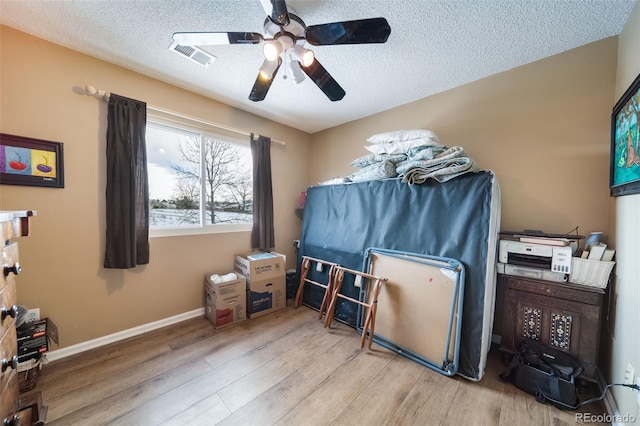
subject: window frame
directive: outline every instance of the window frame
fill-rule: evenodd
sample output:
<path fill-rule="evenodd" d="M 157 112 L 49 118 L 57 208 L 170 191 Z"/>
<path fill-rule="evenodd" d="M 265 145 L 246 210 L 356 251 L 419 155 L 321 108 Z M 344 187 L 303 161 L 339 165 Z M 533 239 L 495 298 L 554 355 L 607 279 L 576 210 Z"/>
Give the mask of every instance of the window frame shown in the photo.
<path fill-rule="evenodd" d="M 249 135 L 243 140 L 236 131 L 226 130 L 208 122 L 165 111 L 148 109 L 147 116 L 147 125 L 162 127 L 199 135 L 200 139 L 200 221 L 200 225 L 174 227 L 149 227 L 149 238 L 212 234 L 223 233 L 251 232 L 253 223 L 218 224 L 206 224 L 206 211 L 203 207 L 206 203 L 206 194 L 204 190 L 205 185 L 203 181 L 205 163 L 204 159 L 205 153 L 202 147 L 206 139 L 218 139 L 224 142 L 250 149 Z"/>

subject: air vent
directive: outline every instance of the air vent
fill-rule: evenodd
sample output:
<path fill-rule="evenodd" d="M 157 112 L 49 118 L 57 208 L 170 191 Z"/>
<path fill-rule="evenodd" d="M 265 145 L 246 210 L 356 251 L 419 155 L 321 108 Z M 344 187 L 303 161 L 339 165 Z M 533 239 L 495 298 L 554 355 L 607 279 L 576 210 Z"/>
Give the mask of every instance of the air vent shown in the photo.
<path fill-rule="evenodd" d="M 170 47 L 170 50 L 175 52 L 207 68 L 216 58 L 216 57 L 205 52 L 197 47 L 180 45 L 174 42 Z"/>

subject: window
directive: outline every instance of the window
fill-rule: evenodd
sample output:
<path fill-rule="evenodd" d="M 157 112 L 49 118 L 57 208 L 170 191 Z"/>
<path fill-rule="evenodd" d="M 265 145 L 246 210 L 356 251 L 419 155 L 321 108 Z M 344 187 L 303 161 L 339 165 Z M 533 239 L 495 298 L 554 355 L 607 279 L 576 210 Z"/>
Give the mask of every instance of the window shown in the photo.
<path fill-rule="evenodd" d="M 250 230 L 252 221 L 252 163 L 248 137 L 246 141 L 240 141 L 224 134 L 216 133 L 205 124 L 181 118 L 169 120 L 149 114 L 146 133 L 150 207 L 150 236 L 160 236 Z"/>

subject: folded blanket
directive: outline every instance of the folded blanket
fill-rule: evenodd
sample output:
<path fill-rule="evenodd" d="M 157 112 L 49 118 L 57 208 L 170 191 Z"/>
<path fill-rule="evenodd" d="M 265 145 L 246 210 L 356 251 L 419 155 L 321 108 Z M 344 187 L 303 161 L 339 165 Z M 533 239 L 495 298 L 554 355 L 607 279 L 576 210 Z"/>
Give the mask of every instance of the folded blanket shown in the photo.
<path fill-rule="evenodd" d="M 468 157 L 460 157 L 456 158 L 451 158 L 435 160 L 427 166 L 415 166 L 408 168 L 406 172 L 402 175 L 402 182 L 412 184 L 422 184 L 429 178 L 433 178 L 440 182 L 444 182 L 465 173 L 478 171 L 479 169 L 474 160 Z"/>
<path fill-rule="evenodd" d="M 467 156 L 463 148 L 459 146 L 454 146 L 443 151 L 437 154 L 431 159 L 418 159 L 410 158 L 407 160 L 396 164 L 396 170 L 399 175 L 401 175 L 411 168 L 418 167 L 428 167 L 432 164 L 436 164 L 442 161 L 442 160 Z"/>
<path fill-rule="evenodd" d="M 440 182 L 444 182 L 449 180 L 464 173 L 477 171 L 478 167 L 474 160 L 467 156 L 462 147 L 458 146 L 454 146 L 436 155 L 433 159 L 419 160 L 414 160 L 410 159 L 404 162 L 397 164 L 396 171 L 402 178 L 403 182 L 411 184 L 420 184 L 425 182 L 429 178 L 434 178 Z"/>
<path fill-rule="evenodd" d="M 359 168 L 363 168 L 379 162 L 389 161 L 395 164 L 407 160 L 407 155 L 403 154 L 372 154 L 374 153 L 358 158 L 349 164 L 352 166 Z"/>
<path fill-rule="evenodd" d="M 385 161 L 376 163 L 361 169 L 349 176 L 348 179 L 353 182 L 360 182 L 364 181 L 388 178 L 395 177 L 397 176 L 396 168 L 394 164 L 389 161 Z"/>
<path fill-rule="evenodd" d="M 433 146 L 419 146 L 409 149 L 406 154 L 409 160 L 421 160 L 432 159 L 436 157 L 442 153 L 442 152 L 446 151 L 447 147 L 443 145 L 435 145 Z"/>

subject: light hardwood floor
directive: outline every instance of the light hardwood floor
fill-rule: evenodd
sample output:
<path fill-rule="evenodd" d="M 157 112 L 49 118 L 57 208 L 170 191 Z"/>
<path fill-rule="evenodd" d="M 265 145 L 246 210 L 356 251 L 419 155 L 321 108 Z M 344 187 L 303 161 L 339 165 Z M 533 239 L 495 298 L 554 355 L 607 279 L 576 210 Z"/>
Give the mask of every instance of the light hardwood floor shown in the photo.
<path fill-rule="evenodd" d="M 56 425 L 371 425 L 382 424 L 405 425 L 578 425 L 574 411 L 564 411 L 536 402 L 533 397 L 497 379 L 503 368 L 500 353 L 491 351 L 485 376 L 477 383 L 458 377 L 448 378 L 374 344 L 372 350 L 359 350 L 359 336 L 354 329 L 334 321 L 330 330 L 324 329 L 316 311 L 303 306 L 296 310 L 289 306 L 286 310 L 216 331 L 203 317 L 45 365 L 34 391 L 41 391 L 44 404 L 48 406 L 47 425 Z M 584 407 L 581 412 L 600 413 L 602 409 L 598 402 Z"/>

